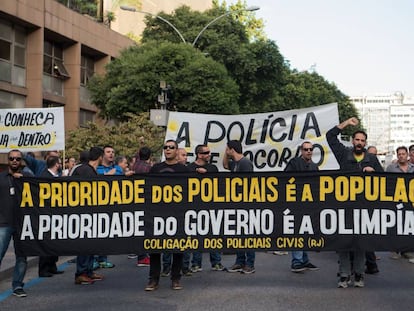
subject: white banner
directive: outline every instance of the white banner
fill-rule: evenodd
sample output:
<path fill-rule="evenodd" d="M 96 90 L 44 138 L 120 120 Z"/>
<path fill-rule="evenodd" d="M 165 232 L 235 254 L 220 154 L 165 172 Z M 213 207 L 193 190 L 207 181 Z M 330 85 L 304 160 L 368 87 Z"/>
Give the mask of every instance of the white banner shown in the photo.
<path fill-rule="evenodd" d="M 0 153 L 6 153 L 13 149 L 17 149 L 24 152 L 29 151 L 64 150 L 65 146 L 64 115 L 64 107 L 57 107 L 55 108 L 12 109 L 0 109 Z"/>
<path fill-rule="evenodd" d="M 277 112 L 237 115 L 222 115 L 170 112 L 167 129 L 166 139 L 173 139 L 177 141 L 180 147 L 185 148 L 188 154 L 188 161 L 192 163 L 195 159 L 194 150 L 198 144 L 207 144 L 211 150 L 211 163 L 217 165 L 220 171 L 224 170 L 222 166 L 222 158 L 225 152 L 226 144 L 228 140 L 238 140 L 242 142 L 243 148 L 243 154 L 253 162 L 255 171 L 282 171 L 290 159 L 300 154 L 300 146 L 303 141 L 311 141 L 314 145 L 313 159 L 319 166 L 320 170 L 337 169 L 338 164 L 327 143 L 325 135 L 328 130 L 339 123 L 337 103 L 313 107 Z"/>

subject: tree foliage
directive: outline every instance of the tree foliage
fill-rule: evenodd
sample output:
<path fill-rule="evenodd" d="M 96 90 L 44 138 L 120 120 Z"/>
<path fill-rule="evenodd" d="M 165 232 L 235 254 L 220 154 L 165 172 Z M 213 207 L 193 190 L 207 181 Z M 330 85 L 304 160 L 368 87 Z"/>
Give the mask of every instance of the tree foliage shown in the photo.
<path fill-rule="evenodd" d="M 225 66 L 230 76 L 239 86 L 238 106 L 241 113 L 251 113 L 274 109 L 274 99 L 279 97 L 278 93 L 287 73 L 287 69 L 284 59 L 275 43 L 269 40 L 250 40 L 246 26 L 238 19 L 250 12 L 240 11 L 243 9 L 240 5 L 232 9 L 240 12 L 235 15 L 225 15 L 207 28 L 204 27 L 213 20 L 229 11 L 220 5 L 203 13 L 192 11 L 186 5 L 179 8 L 171 15 L 160 13 L 159 15 L 171 22 L 179 29 L 184 29 L 182 33 L 186 41 L 196 43 L 194 47 Z M 142 43 L 151 40 L 180 42 L 180 38 L 174 30 L 168 24 L 157 18 L 147 17 L 147 26 L 143 33 Z M 195 42 L 194 41 L 199 34 L 199 39 Z"/>
<path fill-rule="evenodd" d="M 193 11 L 187 6 L 180 7 L 170 14 L 161 12 L 157 15 L 163 19 L 152 16 L 146 16 L 146 26 L 142 38 L 142 45 L 128 49 L 109 65 L 105 76 L 93 78 L 89 86 L 94 103 L 99 107 L 106 118 L 122 119 L 125 112 L 140 113 L 156 106 L 156 98 L 159 93 L 159 81 L 163 80 L 172 86 L 174 103 L 169 109 L 189 112 L 226 114 L 249 113 L 286 110 L 320 105 L 334 102 L 338 102 L 340 121 L 358 114 L 347 96 L 331 83 L 315 72 L 300 72 L 293 70 L 280 52 L 275 42 L 259 35 L 263 28 L 263 22 L 254 18 L 254 12 L 243 11 L 247 7 L 245 1 L 239 1 L 228 9 L 225 3 L 214 2 L 213 8 L 204 12 Z M 177 28 L 188 43 L 183 43 L 176 31 L 162 19 L 168 20 Z M 238 14 L 226 14 L 236 10 Z"/>
<path fill-rule="evenodd" d="M 168 107 L 172 110 L 188 111 L 204 113 L 219 113 L 223 114 L 238 113 L 237 101 L 238 97 L 238 88 L 236 84 L 228 75 L 223 65 L 206 56 L 187 45 L 164 42 L 160 44 L 156 42 L 150 42 L 144 45 L 132 47 L 123 51 L 119 58 L 108 64 L 105 76 L 101 77 L 97 76 L 91 80 L 89 87 L 94 104 L 100 108 L 103 116 L 109 118 L 124 119 L 124 112 L 138 113 L 146 111 L 155 106 L 161 80 L 172 85 L 173 99 L 173 106 Z"/>
<path fill-rule="evenodd" d="M 350 101 L 348 97 L 344 94 L 334 85 L 315 72 L 301 72 L 293 71 L 288 77 L 287 82 L 280 91 L 283 102 L 280 107 L 284 110 L 295 108 L 303 108 L 321 105 L 335 102 L 338 103 L 338 110 L 340 121 L 342 121 L 354 116 L 358 115 L 356 108 Z M 347 128 L 343 131 L 345 135 L 350 135 L 350 131 L 356 130 L 354 128 Z"/>
<path fill-rule="evenodd" d="M 206 50 L 214 59 L 224 64 L 232 77 L 239 86 L 240 96 L 238 103 L 242 113 L 253 113 L 274 110 L 278 108 L 278 101 L 274 101 L 279 97 L 279 92 L 285 82 L 288 71 L 283 58 L 276 45 L 273 41 L 268 40 L 266 41 L 257 41 L 246 44 L 242 44 L 235 42 L 226 42 L 220 41 L 216 44 L 209 47 Z"/>
<path fill-rule="evenodd" d="M 256 18 L 255 13 L 251 11 L 247 11 L 244 9 L 248 8 L 246 1 L 239 0 L 235 3 L 228 6 L 224 0 L 221 4 L 218 0 L 213 0 L 213 8 L 219 8 L 225 11 L 237 11 L 237 13 L 231 14 L 244 26 L 247 35 L 249 39 L 253 41 L 256 40 L 267 40 L 267 37 L 264 31 L 264 21 L 260 18 Z"/>
<path fill-rule="evenodd" d="M 77 12 L 81 14 L 87 14 L 95 17 L 97 14 L 97 1 L 95 0 L 56 0 L 60 3 Z"/>
<path fill-rule="evenodd" d="M 143 144 L 151 149 L 155 153 L 161 154 L 165 132 L 162 128 L 154 125 L 149 119 L 148 113 L 143 113 L 138 115 L 128 114 L 128 120 L 114 124 L 107 124 L 103 126 L 96 123 L 90 122 L 87 127 L 83 127 L 69 132 L 67 136 L 66 145 L 66 151 L 67 157 L 73 156 L 77 159 L 80 152 L 84 150 L 88 150 L 93 146 L 101 146 L 110 145 L 114 147 L 117 155 L 133 156 L 141 146 Z"/>

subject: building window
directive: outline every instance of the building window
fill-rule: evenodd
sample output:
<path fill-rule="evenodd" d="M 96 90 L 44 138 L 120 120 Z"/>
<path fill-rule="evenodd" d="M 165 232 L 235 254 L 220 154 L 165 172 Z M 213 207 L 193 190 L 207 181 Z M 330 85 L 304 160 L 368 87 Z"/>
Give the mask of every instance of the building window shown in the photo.
<path fill-rule="evenodd" d="M 94 60 L 90 57 L 83 55 L 81 55 L 81 59 L 80 78 L 80 100 L 85 103 L 89 103 L 91 102 L 90 97 L 90 92 L 86 89 L 87 84 L 90 79 L 94 74 Z"/>
<path fill-rule="evenodd" d="M 80 109 L 79 116 L 79 126 L 83 127 L 87 126 L 87 123 L 90 122 L 94 122 L 96 113 L 95 112 L 83 109 Z"/>
<path fill-rule="evenodd" d="M 44 100 L 42 106 L 44 108 L 48 108 L 63 107 L 64 105 L 50 101 Z"/>
<path fill-rule="evenodd" d="M 18 86 L 26 86 L 26 31 L 22 28 L 11 24 L 7 24 L 4 22 L 0 22 L 0 80 L 5 81 Z"/>
<path fill-rule="evenodd" d="M 44 50 L 43 73 L 43 90 L 52 94 L 60 96 L 63 96 L 63 81 L 66 79 L 70 78 L 70 77 L 64 65 L 63 58 L 63 49 L 58 45 L 48 41 L 44 41 Z"/>
<path fill-rule="evenodd" d="M 70 78 L 69 74 L 66 69 L 64 65 L 63 58 L 63 49 L 59 45 L 46 41 L 44 43 L 44 55 L 43 72 L 56 78 L 65 79 Z"/>
<path fill-rule="evenodd" d="M 80 101 L 84 103 L 91 104 L 91 97 L 90 92 L 86 87 L 81 85 L 80 88 Z"/>
<path fill-rule="evenodd" d="M 0 91 L 0 109 L 21 108 L 25 108 L 25 97 L 21 95 L 11 93 L 3 91 Z"/>
<path fill-rule="evenodd" d="M 89 79 L 93 76 L 94 72 L 94 60 L 91 58 L 84 55 L 81 55 L 81 68 L 80 75 L 81 73 L 80 79 L 80 83 L 82 86 L 86 86 Z"/>

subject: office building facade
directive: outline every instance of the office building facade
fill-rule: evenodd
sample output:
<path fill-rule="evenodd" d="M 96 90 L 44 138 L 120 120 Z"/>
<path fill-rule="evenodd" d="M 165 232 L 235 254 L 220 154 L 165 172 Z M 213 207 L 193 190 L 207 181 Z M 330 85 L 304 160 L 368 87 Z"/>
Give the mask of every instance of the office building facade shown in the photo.
<path fill-rule="evenodd" d="M 395 152 L 396 148 L 400 146 L 406 146 L 407 148 L 414 143 L 414 98 L 407 96 L 400 92 L 396 92 L 392 94 L 384 94 L 356 96 L 350 98 L 358 111 L 363 125 L 367 132 L 368 138 L 368 145 L 375 145 L 379 153 L 391 159 L 396 157 Z"/>

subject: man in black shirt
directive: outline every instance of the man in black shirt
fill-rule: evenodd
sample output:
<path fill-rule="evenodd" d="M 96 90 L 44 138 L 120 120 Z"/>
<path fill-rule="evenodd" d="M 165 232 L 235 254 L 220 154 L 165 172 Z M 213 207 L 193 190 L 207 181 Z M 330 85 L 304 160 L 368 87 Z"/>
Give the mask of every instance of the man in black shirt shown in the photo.
<path fill-rule="evenodd" d="M 317 164 L 312 161 L 313 149 L 312 143 L 308 141 L 304 141 L 301 146 L 301 156 L 293 158 L 289 161 L 284 171 L 292 172 L 315 171 L 319 170 Z M 315 271 L 319 269 L 309 261 L 308 253 L 304 251 L 292 251 L 291 271 L 296 273 L 306 271 L 306 270 Z"/>
<path fill-rule="evenodd" d="M 188 165 L 187 164 L 188 169 L 192 172 L 196 172 L 202 174 L 213 172 L 218 172 L 218 168 L 213 164 L 209 163 L 211 155 L 210 149 L 207 145 L 201 144 L 196 146 L 195 150 L 196 160 Z M 221 254 L 218 252 L 210 252 L 210 260 L 211 266 L 213 271 L 222 271 L 225 269 L 221 262 Z M 192 263 L 191 272 L 198 272 L 202 271 L 202 252 L 193 252 L 193 256 Z M 188 262 L 184 262 L 183 273 L 188 270 L 189 260 L 190 254 L 188 254 Z"/>
<path fill-rule="evenodd" d="M 356 126 L 360 123 L 356 117 L 352 117 L 330 129 L 326 134 L 327 141 L 339 165 L 341 170 L 351 172 L 363 172 L 367 173 L 374 172 L 383 172 L 383 169 L 376 156 L 367 152 L 365 148 L 367 141 L 367 135 L 364 131 L 360 130 L 355 131 L 352 136 L 352 147 L 347 147 L 339 141 L 338 136 L 347 126 Z M 365 287 L 364 278 L 365 250 L 343 251 L 338 251 L 339 259 L 339 273 L 340 277 L 338 284 L 338 288 L 347 288 L 351 281 L 352 269 L 354 272 L 354 287 Z M 377 270 L 375 257 L 371 259 L 371 264 L 369 268 Z"/>
<path fill-rule="evenodd" d="M 94 255 L 79 255 L 76 260 L 77 268 L 76 266 L 75 280 L 75 284 L 82 285 L 88 285 L 92 284 L 96 281 L 99 281 L 103 279 L 103 276 L 93 272 Z M 99 164 L 101 164 L 103 156 L 103 149 L 98 147 L 92 147 L 89 152 L 89 159 L 88 163 L 83 163 L 75 168 L 72 173 L 72 176 L 93 177 L 98 176 L 96 169 Z"/>
<path fill-rule="evenodd" d="M 65 271 L 58 270 L 56 264 L 58 260 L 58 256 L 40 256 L 38 264 L 38 273 L 39 277 L 51 277 L 55 274 L 61 274 Z M 51 178 L 55 177 L 59 177 L 59 173 L 62 169 L 60 159 L 58 156 L 49 156 L 46 160 L 46 167 L 44 171 L 40 175 L 40 177 Z"/>
<path fill-rule="evenodd" d="M 188 168 L 184 165 L 177 162 L 177 152 L 178 146 L 175 140 L 167 140 L 164 144 L 163 149 L 164 151 L 165 161 L 153 165 L 149 172 L 150 173 L 182 173 L 189 172 Z M 161 272 L 161 253 L 152 253 L 150 256 L 150 261 L 149 282 L 145 288 L 146 291 L 153 291 L 157 289 Z M 180 283 L 181 276 L 180 272 L 183 264 L 183 253 L 173 253 L 173 258 L 171 274 L 172 289 L 177 290 L 183 289 Z"/>
<path fill-rule="evenodd" d="M 24 176 L 33 176 L 21 171 L 22 153 L 18 150 L 11 150 L 8 154 L 8 169 L 0 173 L 0 196 L 2 203 L 0 209 L 0 264 L 8 248 L 11 238 L 15 235 L 14 218 L 14 213 L 17 208 L 16 188 L 14 184 L 14 179 Z M 20 297 L 26 297 L 27 295 L 23 289 L 24 284 L 23 281 L 27 267 L 27 258 L 22 256 L 16 256 L 12 283 L 13 295 Z M 14 237 L 14 241 L 18 238 Z"/>

